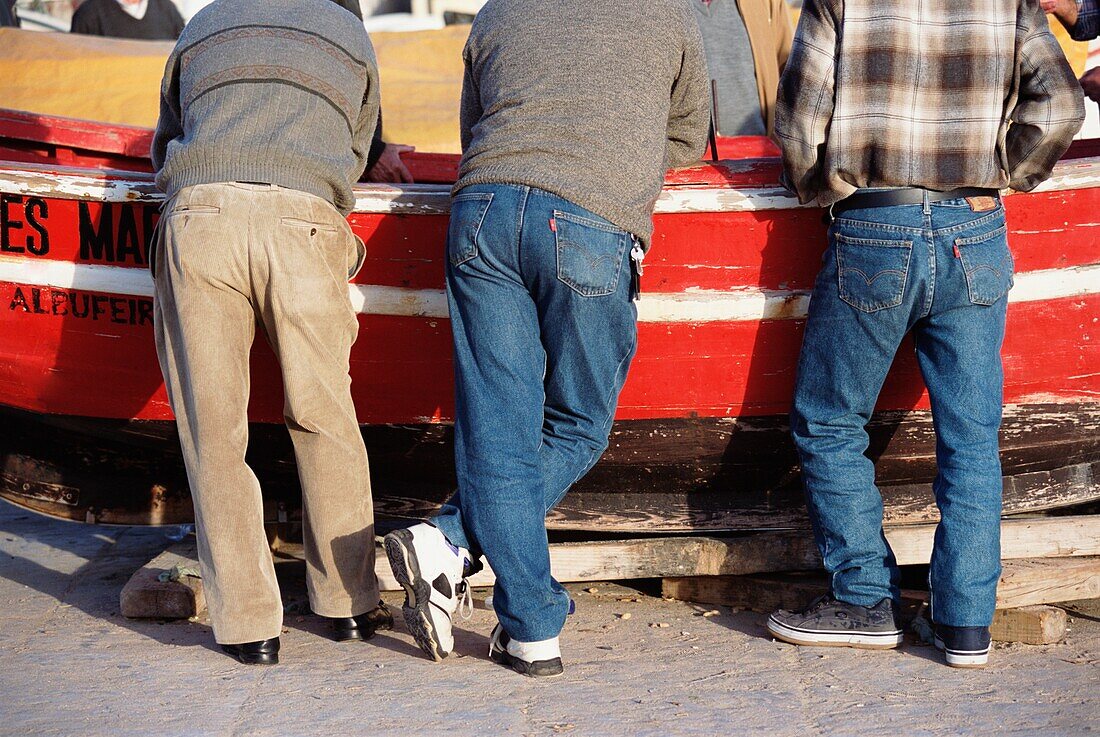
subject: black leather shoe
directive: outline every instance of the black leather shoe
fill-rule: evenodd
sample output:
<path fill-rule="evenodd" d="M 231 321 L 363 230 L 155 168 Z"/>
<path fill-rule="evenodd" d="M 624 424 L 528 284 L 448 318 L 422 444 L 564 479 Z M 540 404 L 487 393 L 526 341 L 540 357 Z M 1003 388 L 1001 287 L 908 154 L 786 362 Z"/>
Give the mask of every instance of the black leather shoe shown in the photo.
<path fill-rule="evenodd" d="M 278 637 L 255 642 L 236 644 L 221 644 L 221 649 L 227 654 L 235 658 L 242 663 L 248 665 L 270 665 L 277 664 L 279 660 L 278 655 L 280 647 L 280 641 Z"/>
<path fill-rule="evenodd" d="M 379 606 L 365 613 L 353 617 L 339 618 L 332 618 L 333 638 L 339 642 L 354 640 L 367 641 L 378 631 L 392 630 L 394 623 L 393 616 L 383 602 L 379 602 Z"/>

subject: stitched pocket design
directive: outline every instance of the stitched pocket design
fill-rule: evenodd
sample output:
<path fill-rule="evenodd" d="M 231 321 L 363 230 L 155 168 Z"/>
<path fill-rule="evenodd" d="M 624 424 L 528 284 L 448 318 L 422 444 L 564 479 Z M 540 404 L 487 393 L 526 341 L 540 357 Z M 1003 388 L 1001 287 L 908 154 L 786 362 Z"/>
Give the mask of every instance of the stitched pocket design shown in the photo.
<path fill-rule="evenodd" d="M 993 305 L 1007 294 L 1013 283 L 1013 259 L 1007 243 L 1007 229 L 1005 224 L 994 230 L 980 235 L 955 239 L 958 256 L 961 261 L 971 303 L 979 305 Z"/>
<path fill-rule="evenodd" d="M 589 297 L 605 296 L 615 292 L 622 269 L 625 252 L 631 240 L 627 232 L 610 224 L 555 210 L 557 270 L 558 279 L 582 296 Z"/>
<path fill-rule="evenodd" d="M 859 310 L 870 313 L 898 306 L 902 303 L 912 249 L 912 241 L 858 238 L 835 233 L 839 294 L 842 300 Z"/>
<path fill-rule="evenodd" d="M 459 194 L 452 199 L 447 242 L 448 256 L 452 266 L 458 266 L 478 257 L 478 245 L 477 240 L 483 223 L 493 198 L 493 193 L 477 193 Z"/>

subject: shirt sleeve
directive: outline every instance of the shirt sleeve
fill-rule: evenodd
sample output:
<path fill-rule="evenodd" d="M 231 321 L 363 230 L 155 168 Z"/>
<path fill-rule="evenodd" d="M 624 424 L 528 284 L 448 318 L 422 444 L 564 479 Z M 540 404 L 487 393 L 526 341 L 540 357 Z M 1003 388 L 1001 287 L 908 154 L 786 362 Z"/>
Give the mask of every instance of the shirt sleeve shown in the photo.
<path fill-rule="evenodd" d="M 804 203 L 813 198 L 822 165 L 821 157 L 825 147 L 827 130 L 834 110 L 838 15 L 834 0 L 805 0 L 786 67 L 780 79 L 776 108 L 775 137 L 781 149 L 784 167 L 783 182 Z"/>
<path fill-rule="evenodd" d="M 1074 26 L 1068 29 L 1072 38 L 1078 41 L 1087 41 L 1100 37 L 1100 0 L 1077 0 L 1078 10 L 1078 19 Z"/>
<path fill-rule="evenodd" d="M 376 125 L 368 153 L 365 174 L 371 170 L 381 157 L 386 147 L 386 143 L 383 139 L 383 119 L 381 110 L 379 110 Z"/>
<path fill-rule="evenodd" d="M 78 8 L 74 14 L 71 22 L 70 31 L 72 33 L 88 35 L 103 35 L 102 29 L 98 22 L 98 18 L 92 11 L 91 2 Z"/>
<path fill-rule="evenodd" d="M 179 53 L 174 49 L 167 62 L 161 85 L 159 116 L 150 152 L 154 170 L 159 172 L 165 164 L 168 144 L 173 140 L 183 135 L 179 77 L 180 69 Z"/>
<path fill-rule="evenodd" d="M 1036 5 L 1029 32 L 1022 43 L 1020 57 L 1020 85 L 1018 99 L 1006 138 L 1006 149 L 1011 187 L 1019 191 L 1029 191 L 1048 178 L 1054 165 L 1065 152 L 1083 123 L 1085 112 L 1082 90 L 1072 71 L 1060 46 L 1050 31 L 1043 11 Z"/>
<path fill-rule="evenodd" d="M 180 13 L 172 2 L 165 3 L 167 11 L 173 31 L 173 37 L 177 40 L 185 25 L 185 21 Z"/>
<path fill-rule="evenodd" d="M 472 139 L 472 129 L 480 120 L 483 114 L 479 91 L 475 75 L 472 68 L 473 62 L 471 58 L 469 43 L 463 50 L 464 68 L 464 75 L 461 93 L 460 110 L 460 135 L 462 152 L 466 151 Z"/>
<path fill-rule="evenodd" d="M 680 70 L 672 88 L 667 128 L 666 165 L 671 168 L 685 166 L 699 161 L 705 151 L 711 120 L 711 101 L 709 76 L 701 34 L 695 18 L 685 9 L 683 17 L 684 40 Z"/>

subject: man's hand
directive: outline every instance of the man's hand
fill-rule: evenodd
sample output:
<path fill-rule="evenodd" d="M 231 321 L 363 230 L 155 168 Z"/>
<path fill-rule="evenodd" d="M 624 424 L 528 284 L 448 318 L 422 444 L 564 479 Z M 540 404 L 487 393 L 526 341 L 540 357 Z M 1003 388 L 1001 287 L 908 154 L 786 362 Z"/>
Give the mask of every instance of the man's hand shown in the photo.
<path fill-rule="evenodd" d="M 387 144 L 377 162 L 367 173 L 367 181 L 377 183 L 413 183 L 413 178 L 401 159 L 401 153 L 415 151 L 415 147 L 401 144 Z"/>
<path fill-rule="evenodd" d="M 1089 70 L 1080 80 L 1085 95 L 1095 102 L 1100 103 L 1100 67 Z"/>
<path fill-rule="evenodd" d="M 1040 6 L 1044 12 L 1054 14 L 1062 24 L 1069 28 L 1076 24 L 1078 17 L 1078 6 L 1076 0 L 1040 0 Z"/>

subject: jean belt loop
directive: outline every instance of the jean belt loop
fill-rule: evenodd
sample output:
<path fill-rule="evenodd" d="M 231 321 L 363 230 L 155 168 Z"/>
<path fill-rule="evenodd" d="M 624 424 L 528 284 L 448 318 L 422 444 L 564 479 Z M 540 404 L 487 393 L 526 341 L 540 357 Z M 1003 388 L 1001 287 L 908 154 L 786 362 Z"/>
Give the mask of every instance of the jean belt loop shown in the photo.
<path fill-rule="evenodd" d="M 931 214 L 931 203 L 929 197 L 929 193 L 927 189 L 922 190 L 923 207 L 923 213 L 927 215 Z"/>

